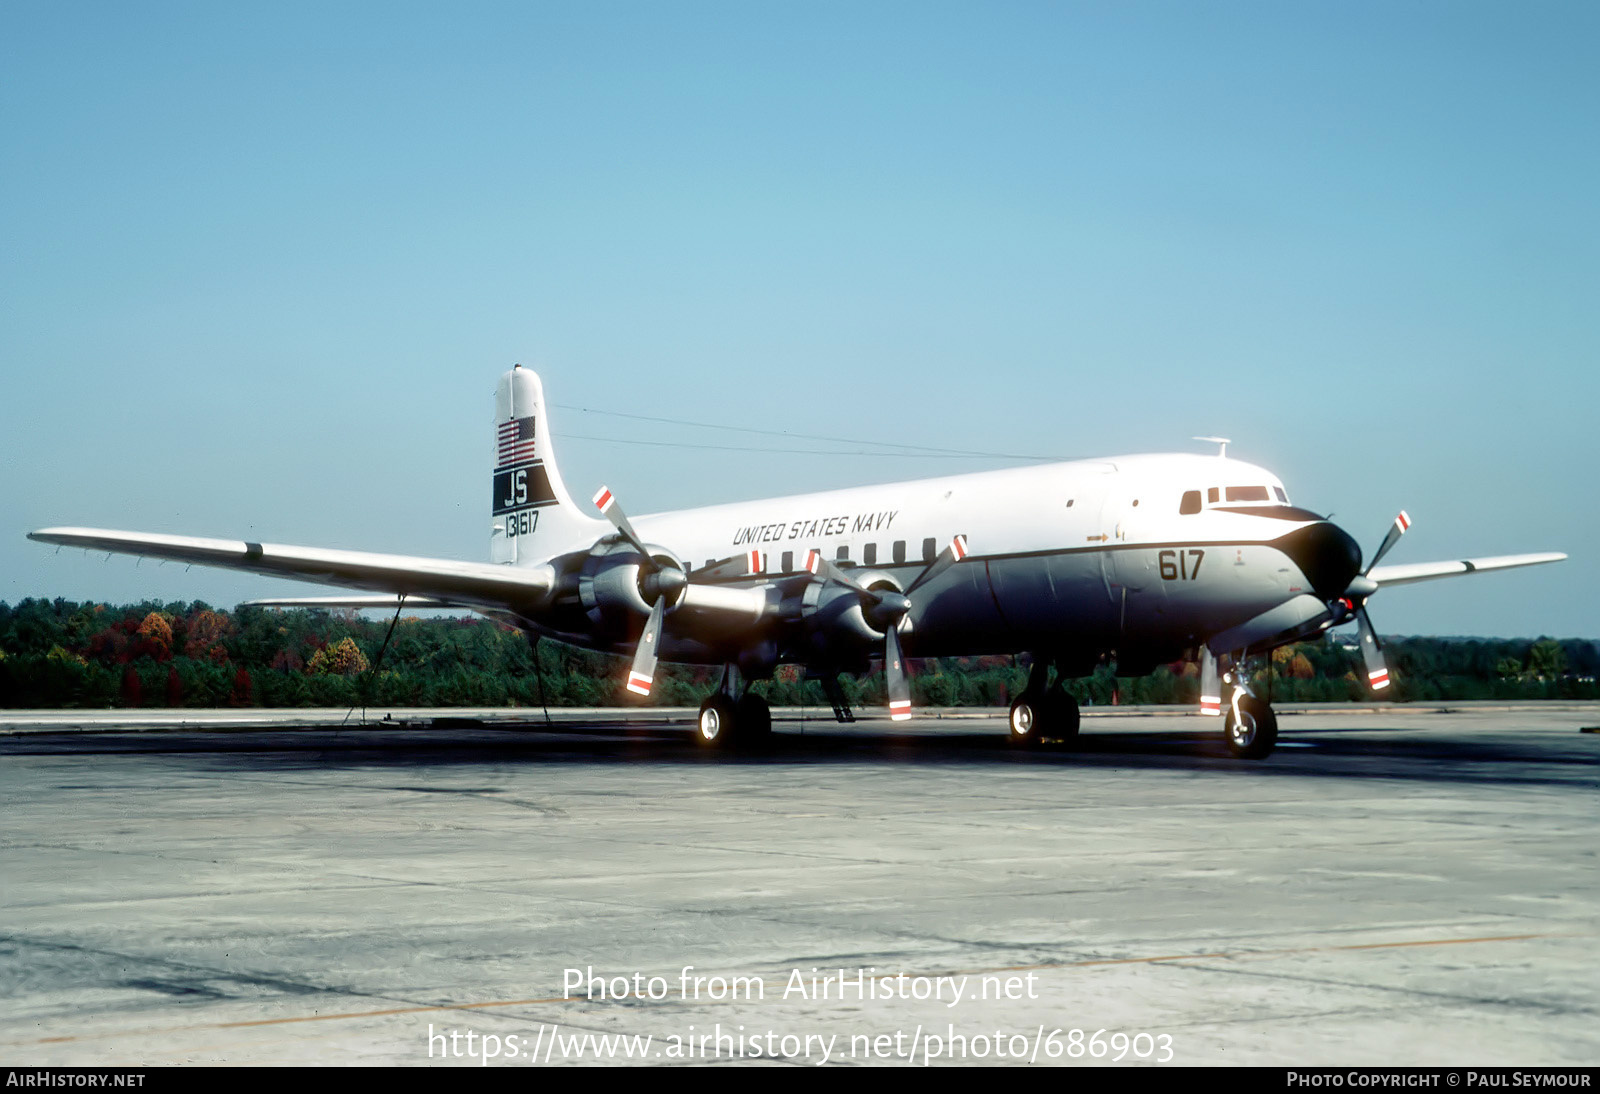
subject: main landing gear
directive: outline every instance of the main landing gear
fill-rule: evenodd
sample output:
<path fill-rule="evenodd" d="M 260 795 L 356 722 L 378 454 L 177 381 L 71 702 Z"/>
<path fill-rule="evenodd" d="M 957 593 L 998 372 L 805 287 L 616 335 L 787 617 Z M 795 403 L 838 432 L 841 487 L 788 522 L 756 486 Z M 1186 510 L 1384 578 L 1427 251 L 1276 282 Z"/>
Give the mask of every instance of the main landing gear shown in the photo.
<path fill-rule="evenodd" d="M 1037 657 L 1031 667 L 1028 685 L 1011 705 L 1009 717 L 1010 738 L 1015 743 L 1026 746 L 1033 745 L 1044 739 L 1072 739 L 1078 735 L 1080 723 L 1080 712 L 1076 699 L 1065 690 L 1063 681 L 1059 679 L 1052 685 L 1048 685 L 1049 664 L 1047 659 Z"/>
<path fill-rule="evenodd" d="M 736 665 L 729 664 L 725 668 L 717 690 L 702 703 L 696 720 L 696 739 L 702 747 L 720 749 L 755 746 L 769 742 L 771 735 L 771 712 L 766 700 L 749 690 L 741 678 Z"/>

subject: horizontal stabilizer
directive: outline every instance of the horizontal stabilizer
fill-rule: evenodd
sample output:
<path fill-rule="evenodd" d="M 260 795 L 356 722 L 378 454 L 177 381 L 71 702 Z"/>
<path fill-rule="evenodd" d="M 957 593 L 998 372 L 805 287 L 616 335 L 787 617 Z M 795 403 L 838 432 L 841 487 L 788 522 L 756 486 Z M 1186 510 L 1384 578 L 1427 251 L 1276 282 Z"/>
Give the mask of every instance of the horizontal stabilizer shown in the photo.
<path fill-rule="evenodd" d="M 228 540 L 95 529 L 61 527 L 32 532 L 28 538 L 47 543 L 189 563 L 392 594 L 446 601 L 455 605 L 513 610 L 543 604 L 554 585 L 555 575 L 549 566 L 523 567 Z"/>
<path fill-rule="evenodd" d="M 1482 558 L 1374 567 L 1367 576 L 1382 587 L 1412 583 L 1460 575 L 1557 562 L 1567 559 L 1566 553 L 1550 552 Z"/>

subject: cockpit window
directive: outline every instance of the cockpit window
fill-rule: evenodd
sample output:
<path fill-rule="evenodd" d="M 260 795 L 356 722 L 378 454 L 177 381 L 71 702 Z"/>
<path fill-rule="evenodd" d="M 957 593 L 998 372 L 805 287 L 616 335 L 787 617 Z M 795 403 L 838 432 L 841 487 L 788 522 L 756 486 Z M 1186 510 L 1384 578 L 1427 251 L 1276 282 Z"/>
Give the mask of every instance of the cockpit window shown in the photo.
<path fill-rule="evenodd" d="M 1270 500 L 1267 488 L 1263 486 L 1231 486 L 1226 489 L 1226 501 L 1231 502 L 1264 501 Z"/>
<path fill-rule="evenodd" d="M 1273 489 L 1278 500 L 1283 503 L 1288 504 L 1288 499 L 1286 494 L 1281 486 L 1275 486 Z"/>
<path fill-rule="evenodd" d="M 1208 488 L 1207 497 L 1208 502 L 1213 503 L 1218 502 L 1220 497 L 1219 492 L 1219 488 L 1215 487 Z"/>
<path fill-rule="evenodd" d="M 1200 512 L 1202 507 L 1200 490 L 1185 491 L 1181 498 L 1179 511 L 1181 515 L 1192 515 Z"/>

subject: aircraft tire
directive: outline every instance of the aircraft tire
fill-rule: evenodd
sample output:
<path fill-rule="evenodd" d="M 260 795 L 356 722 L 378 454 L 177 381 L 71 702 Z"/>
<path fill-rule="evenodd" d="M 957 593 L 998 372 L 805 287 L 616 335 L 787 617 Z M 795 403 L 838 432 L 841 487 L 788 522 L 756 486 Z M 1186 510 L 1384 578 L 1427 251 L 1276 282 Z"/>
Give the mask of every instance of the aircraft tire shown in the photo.
<path fill-rule="evenodd" d="M 747 691 L 734 706 L 735 719 L 740 742 L 751 745 L 759 745 L 770 741 L 772 730 L 772 722 L 770 706 L 764 698 L 751 692 Z"/>
<path fill-rule="evenodd" d="M 1024 694 L 1012 703 L 1009 714 L 1008 723 L 1010 740 L 1015 744 L 1021 746 L 1031 746 L 1037 744 L 1041 738 L 1042 724 L 1044 720 L 1044 705 L 1038 697 Z"/>
<path fill-rule="evenodd" d="M 1277 726 L 1275 714 L 1267 703 L 1250 696 L 1244 696 L 1238 703 L 1240 718 L 1236 720 L 1232 708 L 1228 708 L 1225 718 L 1225 733 L 1229 749 L 1237 758 L 1262 759 L 1271 753 L 1277 741 Z"/>
<path fill-rule="evenodd" d="M 1080 708 L 1075 698 L 1062 687 L 1058 685 L 1046 694 L 1044 706 L 1045 718 L 1044 734 L 1050 737 L 1070 740 L 1076 738 L 1079 732 L 1081 720 Z"/>
<path fill-rule="evenodd" d="M 727 749 L 732 747 L 739 736 L 739 724 L 738 713 L 734 703 L 725 695 L 718 694 L 710 697 L 701 704 L 696 723 L 696 740 L 703 747 L 710 749 Z"/>

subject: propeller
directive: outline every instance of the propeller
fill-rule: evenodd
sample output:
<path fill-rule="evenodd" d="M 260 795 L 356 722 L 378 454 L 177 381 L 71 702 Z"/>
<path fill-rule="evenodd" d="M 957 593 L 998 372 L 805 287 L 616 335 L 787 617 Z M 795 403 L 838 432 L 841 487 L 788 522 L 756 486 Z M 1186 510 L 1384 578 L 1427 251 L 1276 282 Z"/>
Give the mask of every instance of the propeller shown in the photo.
<path fill-rule="evenodd" d="M 911 701 L 909 680 L 905 670 L 899 633 L 900 626 L 913 607 L 911 595 L 969 554 L 965 537 L 958 535 L 913 581 L 903 594 L 891 588 L 870 588 L 860 583 L 814 548 L 808 554 L 805 567 L 809 572 L 854 591 L 862 601 L 863 614 L 869 624 L 885 632 L 884 660 L 891 720 L 905 720 L 911 717 Z"/>
<path fill-rule="evenodd" d="M 652 604 L 630 668 L 626 686 L 628 691 L 645 697 L 651 693 L 658 659 L 658 650 L 667 607 L 695 583 L 745 576 L 762 572 L 760 551 L 753 550 L 716 561 L 687 573 L 677 566 L 652 555 L 638 535 L 609 488 L 602 486 L 592 499 L 595 505 L 623 538 L 640 556 L 640 594 Z"/>
<path fill-rule="evenodd" d="M 608 487 L 602 486 L 592 499 L 594 504 L 631 546 L 649 561 L 650 555 L 637 535 L 622 508 Z"/>
<path fill-rule="evenodd" d="M 653 604 L 643 632 L 639 640 L 626 685 L 628 690 L 644 697 L 650 694 L 657 662 L 657 647 L 667 598 L 663 596 L 657 598 Z"/>
<path fill-rule="evenodd" d="M 1371 561 L 1363 572 L 1363 576 L 1368 576 L 1382 558 L 1399 540 L 1409 529 L 1411 521 L 1407 513 L 1403 509 L 1396 517 L 1385 538 Z"/>
<path fill-rule="evenodd" d="M 1351 582 L 1342 601 L 1346 608 L 1355 615 L 1358 626 L 1359 643 L 1368 677 L 1369 687 L 1376 692 L 1389 686 L 1391 681 L 1383 652 L 1365 605 L 1367 598 L 1379 588 L 1369 575 L 1378 563 L 1410 528 L 1411 521 L 1406 511 L 1400 511 L 1371 561 L 1361 575 Z"/>

